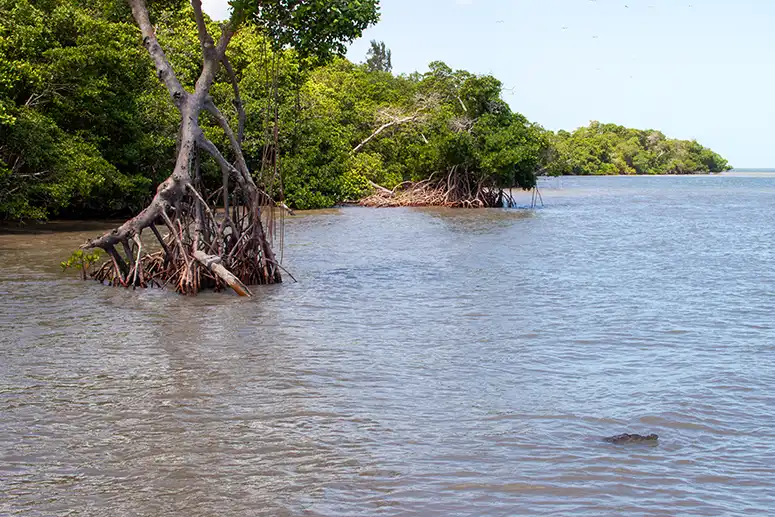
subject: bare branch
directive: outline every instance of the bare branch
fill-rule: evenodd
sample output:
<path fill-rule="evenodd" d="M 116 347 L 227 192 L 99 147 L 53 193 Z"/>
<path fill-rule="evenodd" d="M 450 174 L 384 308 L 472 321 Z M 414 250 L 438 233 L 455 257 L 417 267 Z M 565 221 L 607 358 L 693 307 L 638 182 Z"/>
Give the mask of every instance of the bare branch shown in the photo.
<path fill-rule="evenodd" d="M 203 135 L 201 135 L 198 142 L 200 147 L 211 155 L 219 165 L 224 173 L 227 172 L 235 177 L 242 188 L 251 188 L 256 190 L 260 196 L 264 198 L 267 204 L 274 205 L 275 203 L 269 194 L 256 186 L 248 173 L 247 178 L 252 185 L 250 187 L 240 171 L 226 159 L 214 143 L 208 139 Z"/>
<path fill-rule="evenodd" d="M 236 167 L 242 174 L 246 183 L 255 185 L 251 176 L 242 152 L 241 147 L 237 139 L 226 118 L 212 101 L 208 101 L 205 106 L 208 111 L 216 120 L 216 121 L 226 134 L 236 158 Z"/>
<path fill-rule="evenodd" d="M 137 253 L 136 262 L 134 266 L 134 274 L 132 282 L 133 286 L 137 284 L 138 272 L 141 270 L 140 265 L 142 253 L 142 242 L 139 235 L 135 235 L 134 240 L 138 247 Z M 140 273 L 140 274 L 142 278 L 142 273 Z"/>
<path fill-rule="evenodd" d="M 162 247 L 164 251 L 167 258 L 171 260 L 172 256 L 169 248 L 156 227 L 153 223 L 149 225 L 149 227 L 155 236 Z"/>
<path fill-rule="evenodd" d="M 231 24 L 225 26 L 217 47 L 212 37 L 208 32 L 202 9 L 201 0 L 190 0 L 194 11 L 197 27 L 197 31 L 203 56 L 203 66 L 201 74 L 196 83 L 195 94 L 197 97 L 197 105 L 201 105 L 199 101 L 204 100 L 214 79 L 220 65 L 220 61 L 224 56 L 226 48 L 234 32 L 230 30 Z"/>
<path fill-rule="evenodd" d="M 208 59 L 215 46 L 214 41 L 207 29 L 202 8 L 201 0 L 191 0 L 191 4 L 193 8 L 196 22 L 198 35 L 204 58 Z"/>
<path fill-rule="evenodd" d="M 224 58 L 226 49 L 240 24 L 241 20 L 234 15 L 229 23 L 222 27 L 222 33 L 215 48 L 216 52 L 216 60 L 220 61 Z"/>
<path fill-rule="evenodd" d="M 153 59 L 158 78 L 164 83 L 172 98 L 174 104 L 180 108 L 189 95 L 179 81 L 174 71 L 156 37 L 154 28 L 150 21 L 148 11 L 144 0 L 128 0 L 133 16 L 141 30 L 143 38 L 143 44 Z"/>
<path fill-rule="evenodd" d="M 47 91 L 38 94 L 34 93 L 33 92 L 25 103 L 25 106 L 29 107 L 33 107 L 37 105 L 40 100 L 41 99 L 46 95 Z"/>
<path fill-rule="evenodd" d="M 396 118 L 382 125 L 364 140 L 354 148 L 352 152 L 356 153 L 362 149 L 366 144 L 377 136 L 385 130 L 391 127 L 409 122 L 415 121 L 419 118 L 419 114 L 415 114 L 413 115 L 400 118 Z"/>
<path fill-rule="evenodd" d="M 125 279 L 127 274 L 129 270 L 127 265 L 120 256 L 112 245 L 104 248 L 110 256 L 113 262 L 115 268 L 119 276 L 119 278 L 122 284 L 125 284 Z"/>
<path fill-rule="evenodd" d="M 216 161 L 221 168 L 224 175 L 228 176 L 233 175 L 240 185 L 245 185 L 241 174 L 223 155 L 214 143 L 208 139 L 202 134 L 199 139 L 198 142 L 199 147 L 209 153 Z"/>
<path fill-rule="evenodd" d="M 215 220 L 215 217 L 213 213 L 207 203 L 193 185 L 189 184 L 188 189 L 198 200 L 201 203 L 205 210 L 212 220 Z"/>
<path fill-rule="evenodd" d="M 439 103 L 439 99 L 438 95 L 433 94 L 429 95 L 419 95 L 414 98 L 414 111 L 410 116 L 395 108 L 384 108 L 378 111 L 377 116 L 377 121 L 386 121 L 370 135 L 353 149 L 352 153 L 357 153 L 370 141 L 376 137 L 385 130 L 391 127 L 401 125 L 410 122 L 422 122 L 427 118 L 429 113 L 436 109 Z"/>
<path fill-rule="evenodd" d="M 451 129 L 456 132 L 467 132 L 473 127 L 477 120 L 466 116 L 463 116 L 452 119 L 449 123 Z"/>

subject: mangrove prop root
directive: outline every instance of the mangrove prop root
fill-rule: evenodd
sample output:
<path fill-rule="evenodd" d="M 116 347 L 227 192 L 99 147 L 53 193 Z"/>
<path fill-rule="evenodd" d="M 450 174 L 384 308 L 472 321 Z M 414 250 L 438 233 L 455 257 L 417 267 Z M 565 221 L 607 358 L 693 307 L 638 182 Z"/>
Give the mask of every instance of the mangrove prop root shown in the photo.
<path fill-rule="evenodd" d="M 219 291 L 232 289 L 241 296 L 252 296 L 251 290 L 246 285 L 277 283 L 277 275 L 267 276 L 265 269 L 255 257 L 260 251 L 247 246 L 243 251 L 225 259 L 215 255 L 208 254 L 201 250 L 192 251 L 191 256 L 186 258 L 181 253 L 168 260 L 167 253 L 163 250 L 140 254 L 135 260 L 134 270 L 131 278 L 126 278 L 112 259 L 97 266 L 89 275 L 94 279 L 111 286 L 172 288 L 182 294 L 192 295 L 204 289 Z M 164 241 L 167 246 L 174 249 L 173 238 L 168 236 Z"/>
<path fill-rule="evenodd" d="M 516 206 L 516 202 L 508 190 L 487 186 L 485 181 L 476 182 L 465 172 L 454 168 L 443 177 L 432 177 L 426 180 L 415 182 L 405 182 L 400 184 L 392 190 L 372 183 L 373 193 L 359 201 L 360 206 L 375 207 L 392 207 L 429 206 L 467 208 L 508 207 Z"/>

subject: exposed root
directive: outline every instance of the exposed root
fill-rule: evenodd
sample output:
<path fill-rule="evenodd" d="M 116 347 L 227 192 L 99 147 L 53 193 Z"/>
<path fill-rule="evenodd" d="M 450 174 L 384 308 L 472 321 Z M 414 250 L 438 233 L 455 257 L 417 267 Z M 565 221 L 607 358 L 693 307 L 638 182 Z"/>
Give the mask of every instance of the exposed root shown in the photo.
<path fill-rule="evenodd" d="M 96 267 L 89 275 L 94 279 L 112 286 L 171 288 L 182 294 L 193 295 L 205 288 L 219 291 L 231 288 L 241 296 L 251 296 L 250 290 L 245 286 L 280 282 L 279 272 L 275 265 L 261 260 L 261 252 L 255 247 L 245 246 L 247 240 L 228 237 L 225 241 L 234 245 L 228 253 L 224 253 L 224 259 L 198 250 L 187 253 L 180 246 L 185 246 L 179 235 L 168 234 L 161 242 L 168 251 L 162 250 L 144 253 L 141 246 L 137 246 L 131 269 L 125 274 L 113 258 Z M 186 233 L 181 224 L 178 232 Z"/>
<path fill-rule="evenodd" d="M 370 207 L 390 207 L 429 206 L 467 208 L 510 207 L 516 206 L 516 202 L 508 190 L 486 186 L 487 181 L 476 181 L 464 170 L 453 168 L 445 177 L 432 176 L 428 179 L 416 182 L 403 182 L 391 190 L 373 183 L 374 193 L 360 200 L 359 205 Z"/>

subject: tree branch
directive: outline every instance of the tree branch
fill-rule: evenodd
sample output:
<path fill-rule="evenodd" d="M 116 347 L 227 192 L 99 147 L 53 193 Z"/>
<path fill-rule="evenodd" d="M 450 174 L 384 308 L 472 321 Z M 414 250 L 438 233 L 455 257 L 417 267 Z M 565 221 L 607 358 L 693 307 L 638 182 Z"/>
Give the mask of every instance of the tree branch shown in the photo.
<path fill-rule="evenodd" d="M 112 260 L 120 279 L 121 283 L 125 284 L 126 275 L 128 274 L 129 270 L 127 265 L 120 256 L 112 245 L 105 248 L 107 252 L 110 256 Z"/>
<path fill-rule="evenodd" d="M 170 250 L 166 243 L 153 223 L 149 225 L 149 227 L 155 236 L 162 247 L 165 253 L 166 260 L 171 260 L 172 258 Z"/>
<path fill-rule="evenodd" d="M 353 149 L 352 153 L 356 153 L 362 149 L 366 144 L 377 136 L 383 131 L 393 126 L 417 120 L 420 114 L 415 114 L 413 115 L 393 120 L 384 124 L 377 129 L 357 146 Z"/>
<path fill-rule="evenodd" d="M 208 31 L 202 10 L 201 0 L 190 0 L 194 11 L 198 36 L 203 56 L 203 66 L 201 74 L 196 83 L 196 93 L 200 99 L 204 100 L 204 96 L 208 92 L 216 74 L 221 61 L 225 60 L 225 52 L 228 45 L 235 32 L 238 22 L 234 21 L 227 24 L 222 27 L 222 33 L 217 45 Z"/>
<path fill-rule="evenodd" d="M 228 138 L 236 159 L 236 164 L 237 168 L 244 177 L 245 181 L 253 186 L 256 186 L 251 176 L 242 152 L 241 147 L 237 139 L 226 118 L 212 101 L 208 101 L 205 106 L 209 113 L 215 118 L 217 123 L 223 130 Z"/>
<path fill-rule="evenodd" d="M 137 285 L 138 273 L 139 271 L 140 278 L 142 283 L 141 259 L 142 251 L 142 242 L 139 236 L 135 234 L 134 240 L 138 247 L 137 254 L 136 262 L 134 266 L 134 275 L 132 281 L 132 285 Z"/>
<path fill-rule="evenodd" d="M 188 94 L 179 81 L 174 71 L 156 37 L 154 28 L 150 21 L 148 11 L 144 0 L 127 0 L 131 8 L 133 16 L 135 20 L 140 28 L 143 38 L 143 45 L 148 51 L 153 60 L 158 78 L 163 82 L 171 96 L 174 103 L 179 109 L 187 99 Z"/>
<path fill-rule="evenodd" d="M 228 173 L 234 175 L 241 187 L 247 191 L 248 188 L 255 189 L 259 194 L 267 200 L 267 204 L 275 204 L 270 195 L 256 186 L 249 174 L 247 176 L 249 183 L 245 179 L 243 174 L 226 159 L 214 143 L 208 139 L 202 134 L 198 142 L 200 147 L 206 151 L 214 158 L 221 168 L 224 173 Z"/>
<path fill-rule="evenodd" d="M 195 90 L 195 94 L 197 98 L 197 106 L 200 101 L 207 102 L 208 93 L 220 65 L 225 56 L 226 49 L 235 33 L 239 23 L 238 18 L 234 18 L 227 24 L 222 27 L 222 33 L 217 43 L 212 51 L 210 45 L 213 45 L 212 39 L 207 31 L 201 11 L 201 0 L 192 0 L 192 5 L 199 2 L 197 20 L 198 31 L 204 57 L 202 71 L 196 83 Z M 197 9 L 195 5 L 195 15 Z"/>
<path fill-rule="evenodd" d="M 204 58 L 207 59 L 211 57 L 210 55 L 213 51 L 215 46 L 214 41 L 207 29 L 202 8 L 201 0 L 191 0 L 191 4 L 193 8 L 196 22 L 198 35 Z"/>
<path fill-rule="evenodd" d="M 222 33 L 215 48 L 217 61 L 220 61 L 224 58 L 226 49 L 239 26 L 241 21 L 236 12 L 232 17 L 231 21 L 222 27 Z"/>
<path fill-rule="evenodd" d="M 213 157 L 221 168 L 222 172 L 225 176 L 233 175 L 240 185 L 245 186 L 244 178 L 242 178 L 242 174 L 226 159 L 214 143 L 208 139 L 202 134 L 197 142 L 199 146 Z"/>

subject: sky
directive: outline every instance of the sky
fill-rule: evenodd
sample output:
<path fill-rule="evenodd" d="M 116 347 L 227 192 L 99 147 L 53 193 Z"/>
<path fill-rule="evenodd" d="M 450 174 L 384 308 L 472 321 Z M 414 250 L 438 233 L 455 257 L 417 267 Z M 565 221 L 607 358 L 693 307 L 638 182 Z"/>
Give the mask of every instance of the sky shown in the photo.
<path fill-rule="evenodd" d="M 659 129 L 672 138 L 695 139 L 723 155 L 735 167 L 775 167 L 775 33 L 770 26 L 775 19 L 775 0 L 380 0 L 381 20 L 348 48 L 348 58 L 363 63 L 371 39 L 384 41 L 392 51 L 393 73 L 424 72 L 431 61 L 442 60 L 452 68 L 493 75 L 504 83 L 503 97 L 513 109 L 549 129 L 573 129 L 595 120 L 644 129 Z M 227 17 L 227 0 L 203 0 L 205 10 L 217 20 Z"/>

